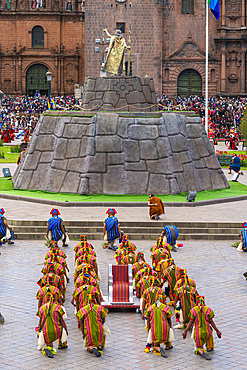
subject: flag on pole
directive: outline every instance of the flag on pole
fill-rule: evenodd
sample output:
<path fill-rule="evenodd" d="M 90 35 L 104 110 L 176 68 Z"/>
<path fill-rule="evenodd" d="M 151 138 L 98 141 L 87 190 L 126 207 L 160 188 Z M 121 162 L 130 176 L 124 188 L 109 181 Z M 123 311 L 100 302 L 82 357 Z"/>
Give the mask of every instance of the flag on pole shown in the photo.
<path fill-rule="evenodd" d="M 48 110 L 52 109 L 51 108 L 49 100 L 49 97 L 47 101 L 48 106 Z"/>
<path fill-rule="evenodd" d="M 208 0 L 209 7 L 212 13 L 216 19 L 217 20 L 219 19 L 220 13 L 219 0 Z"/>

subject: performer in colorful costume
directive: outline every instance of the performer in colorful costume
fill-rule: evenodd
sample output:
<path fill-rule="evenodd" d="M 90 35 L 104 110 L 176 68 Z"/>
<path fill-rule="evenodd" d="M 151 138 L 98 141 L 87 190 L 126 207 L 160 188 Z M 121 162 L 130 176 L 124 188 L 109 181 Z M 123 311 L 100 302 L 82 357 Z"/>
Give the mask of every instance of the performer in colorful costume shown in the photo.
<path fill-rule="evenodd" d="M 63 316 L 65 313 L 62 307 L 54 303 L 52 295 L 49 302 L 41 306 L 38 311 L 36 315 L 40 317 L 39 326 L 39 332 L 38 337 L 42 331 L 44 339 L 46 346 L 41 351 L 49 357 L 54 357 L 53 342 L 59 339 L 58 349 L 67 348 L 67 340 L 63 342 L 62 335 L 63 328 L 68 336 L 68 332 L 66 324 L 63 319 Z"/>
<path fill-rule="evenodd" d="M 121 233 L 121 231 L 119 225 L 118 220 L 115 216 L 117 212 L 114 208 L 109 208 L 106 212 L 106 213 L 108 216 L 105 221 L 104 226 L 103 233 L 104 231 L 104 239 L 107 239 L 108 243 L 108 248 L 112 249 L 112 250 L 116 251 L 116 247 L 114 245 L 114 241 L 120 237 Z"/>
<path fill-rule="evenodd" d="M 192 333 L 192 337 L 194 338 L 195 342 L 195 346 L 196 348 L 194 352 L 195 354 L 199 354 L 207 360 L 211 360 L 211 357 L 206 353 L 214 350 L 213 328 L 215 330 L 218 337 L 221 338 L 221 333 L 216 326 L 213 319 L 214 317 L 214 313 L 211 308 L 205 305 L 205 300 L 203 296 L 198 296 L 196 300 L 196 306 L 192 308 L 188 316 L 190 319 L 190 321 L 183 333 L 183 338 L 185 339 L 187 335 L 188 330 L 190 330 L 193 324 L 194 326 Z M 206 344 L 207 351 L 202 347 Z"/>
<path fill-rule="evenodd" d="M 47 238 L 57 242 L 61 239 L 62 239 L 63 245 L 63 247 L 69 246 L 66 243 L 66 231 L 64 227 L 63 220 L 59 217 L 60 213 L 58 209 L 52 209 L 50 213 L 53 216 L 48 220 L 47 229 Z M 63 240 L 62 238 L 63 235 Z"/>
<path fill-rule="evenodd" d="M 5 211 L 2 207 L 0 210 L 0 246 L 7 241 L 9 245 L 10 244 L 14 244 L 15 243 L 11 240 L 14 239 L 14 232 L 12 227 L 8 226 L 6 218 L 4 216 Z"/>
<path fill-rule="evenodd" d="M 152 344 L 154 345 L 153 352 L 154 353 L 161 356 L 166 358 L 168 357 L 163 347 L 160 346 L 161 342 L 165 344 L 165 349 L 168 350 L 173 348 L 172 344 L 170 340 L 170 330 L 172 325 L 171 321 L 172 313 L 168 306 L 161 302 L 161 297 L 157 297 L 155 303 L 148 307 L 145 313 L 147 320 L 147 327 L 149 332 L 148 341 L 147 345 L 144 352 L 149 352 Z"/>
<path fill-rule="evenodd" d="M 95 354 L 96 357 L 100 357 L 103 349 L 105 346 L 105 341 L 106 337 L 105 337 L 103 325 L 105 322 L 105 317 L 107 316 L 108 310 L 102 306 L 94 303 L 93 304 L 90 298 L 90 303 L 85 306 L 79 310 L 76 314 L 80 322 L 80 325 L 84 341 L 84 346 L 87 347 L 87 351 Z"/>
<path fill-rule="evenodd" d="M 172 225 L 168 225 L 163 228 L 161 236 L 163 239 L 163 241 L 169 244 L 173 247 L 172 250 L 175 251 L 176 251 L 176 249 L 175 247 L 178 236 L 179 236 L 178 229 L 176 226 Z"/>
<path fill-rule="evenodd" d="M 242 228 L 240 232 L 241 242 L 240 242 L 238 247 L 237 250 L 239 252 L 247 252 L 247 222 L 245 222 L 242 224 Z"/>

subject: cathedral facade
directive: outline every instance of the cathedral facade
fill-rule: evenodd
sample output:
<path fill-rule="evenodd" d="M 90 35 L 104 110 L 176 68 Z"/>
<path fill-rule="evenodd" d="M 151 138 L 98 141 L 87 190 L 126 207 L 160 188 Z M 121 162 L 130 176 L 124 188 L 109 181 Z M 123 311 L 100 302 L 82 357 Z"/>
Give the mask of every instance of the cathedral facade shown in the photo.
<path fill-rule="evenodd" d="M 41 93 L 47 93 L 48 89 L 45 74 L 49 69 L 52 73 L 51 91 L 53 95 L 73 94 L 75 84 L 83 83 L 86 76 L 99 76 L 102 62 L 106 56 L 109 45 L 109 38 L 102 32 L 105 27 L 112 36 L 117 28 L 121 30 L 127 44 L 131 44 L 131 66 L 132 74 L 144 77 L 148 75 L 153 77 L 158 95 L 165 94 L 169 96 L 205 95 L 205 32 L 206 4 L 204 0 L 86 0 L 84 5 L 84 0 L 0 0 L 0 89 L 6 93 L 15 95 L 26 94 L 33 95 L 37 89 Z M 247 39 L 246 16 L 246 0 L 220 0 L 220 18 L 217 22 L 209 11 L 209 95 L 242 96 L 247 95 L 246 86 L 246 59 Z M 129 56 L 126 49 L 126 62 Z"/>
<path fill-rule="evenodd" d="M 18 95 L 34 95 L 36 90 L 42 94 L 47 94 L 48 90 L 48 85 L 46 79 L 46 73 L 48 70 L 52 72 L 51 91 L 53 95 L 73 94 L 74 90 L 74 85 L 84 80 L 84 3 L 72 0 L 1 0 L 0 9 L 0 88 L 5 94 Z"/>
<path fill-rule="evenodd" d="M 132 0 L 111 0 L 97 1 L 97 7 L 92 0 L 86 0 L 85 9 L 85 75 L 99 75 L 100 65 L 102 59 L 101 44 L 97 49 L 97 42 L 101 37 L 102 29 L 107 27 L 109 32 L 113 33 L 116 27 L 122 29 L 127 43 L 129 30 L 131 29 L 132 65 L 133 74 L 144 76 L 148 74 L 154 78 L 157 94 L 163 93 L 169 96 L 184 96 L 205 94 L 205 52 L 206 30 L 206 0 L 142 0 L 137 2 Z M 246 95 L 246 54 L 247 40 L 246 17 L 246 0 L 220 0 L 220 18 L 217 22 L 209 10 L 209 96 L 221 95 L 240 96 Z"/>

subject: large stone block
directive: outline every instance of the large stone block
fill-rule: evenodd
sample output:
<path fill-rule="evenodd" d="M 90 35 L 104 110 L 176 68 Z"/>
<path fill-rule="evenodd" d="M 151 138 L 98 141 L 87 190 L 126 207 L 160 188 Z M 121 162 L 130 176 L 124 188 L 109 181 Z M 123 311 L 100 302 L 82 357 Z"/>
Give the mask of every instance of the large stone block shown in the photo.
<path fill-rule="evenodd" d="M 167 134 L 170 135 L 174 135 L 179 134 L 179 127 L 177 121 L 177 115 L 174 113 L 170 113 L 166 114 L 162 114 L 165 126 L 166 126 Z"/>
<path fill-rule="evenodd" d="M 40 190 L 48 191 L 47 186 L 47 185 L 49 178 L 48 172 L 50 169 L 47 165 L 47 164 L 43 163 L 45 164 L 39 164 L 36 170 L 36 171 L 33 172 L 33 175 L 29 184 L 29 189 Z"/>
<path fill-rule="evenodd" d="M 104 105 L 106 103 L 112 104 L 113 109 L 117 104 L 119 100 L 119 94 L 118 96 L 116 92 L 108 91 L 104 92 L 103 101 Z"/>
<path fill-rule="evenodd" d="M 65 160 L 64 159 L 62 160 L 53 160 L 53 163 L 52 161 L 51 167 L 57 169 L 66 171 L 67 170 L 68 160 L 69 159 Z"/>
<path fill-rule="evenodd" d="M 187 141 L 187 145 L 191 156 L 193 160 L 198 160 L 200 159 L 200 155 L 196 144 L 195 143 L 194 139 L 188 139 Z"/>
<path fill-rule="evenodd" d="M 210 177 L 212 184 L 213 191 L 214 190 L 216 190 L 221 189 L 225 187 L 224 176 L 216 170 L 209 170 Z"/>
<path fill-rule="evenodd" d="M 172 174 L 173 172 L 173 170 L 171 166 L 170 158 L 164 158 L 162 159 L 150 161 L 152 160 L 150 160 L 146 162 L 147 164 L 147 168 L 150 173 L 165 174 Z"/>
<path fill-rule="evenodd" d="M 53 151 L 55 148 L 56 139 L 54 136 L 50 135 L 39 135 L 36 145 L 35 149 L 41 151 Z"/>
<path fill-rule="evenodd" d="M 208 157 L 205 157 L 204 160 L 206 164 L 206 166 L 210 169 L 219 169 L 221 168 L 217 158 L 215 155 L 216 154 L 212 154 Z"/>
<path fill-rule="evenodd" d="M 138 141 L 130 140 L 124 140 L 123 144 L 124 156 L 124 160 L 127 162 L 137 162 L 140 160 L 139 147 L 139 143 Z"/>
<path fill-rule="evenodd" d="M 202 186 L 204 191 L 205 190 L 212 190 L 212 184 L 209 170 L 206 168 L 199 168 L 201 169 L 197 169 L 196 171 L 201 180 Z"/>
<path fill-rule="evenodd" d="M 141 140 L 145 140 L 156 139 L 158 136 L 158 130 L 157 126 L 147 125 L 130 125 L 128 129 L 128 134 L 131 139 Z"/>
<path fill-rule="evenodd" d="M 173 154 L 170 158 L 170 160 L 172 164 L 173 173 L 174 172 L 182 172 L 184 169 L 182 165 L 182 163 L 181 158 L 179 153 L 173 153 Z"/>
<path fill-rule="evenodd" d="M 196 138 L 195 140 L 194 138 L 195 144 L 199 153 L 200 157 L 204 157 L 209 156 L 209 152 L 204 143 L 205 143 L 203 139 L 204 138 Z"/>
<path fill-rule="evenodd" d="M 133 118 L 129 118 L 119 117 L 118 121 L 118 125 L 117 132 L 120 137 L 124 138 L 128 138 L 128 128 L 129 126 L 134 124 L 135 123 L 135 119 Z"/>
<path fill-rule="evenodd" d="M 71 117 L 59 117 L 57 120 L 56 125 L 54 131 L 54 135 L 60 138 L 61 137 L 63 136 L 64 129 L 65 125 L 70 123 L 71 121 Z"/>
<path fill-rule="evenodd" d="M 80 142 L 79 146 L 80 150 L 79 156 L 82 157 L 86 157 L 84 156 L 90 155 L 90 156 L 95 154 L 95 138 L 93 137 L 83 137 Z"/>
<path fill-rule="evenodd" d="M 102 194 L 103 192 L 103 175 L 101 174 L 91 174 L 90 178 L 89 179 L 89 184 L 90 194 Z"/>
<path fill-rule="evenodd" d="M 97 116 L 96 131 L 96 135 L 116 135 L 117 133 L 117 127 L 118 119 L 118 115 L 113 113 L 98 113 Z"/>
<path fill-rule="evenodd" d="M 57 143 L 56 148 L 54 152 L 54 159 L 64 159 L 66 153 L 68 140 L 66 139 L 61 138 L 57 140 Z"/>
<path fill-rule="evenodd" d="M 87 126 L 83 124 L 67 124 L 65 127 L 63 137 L 66 138 L 73 139 L 82 138 L 86 133 Z"/>
<path fill-rule="evenodd" d="M 124 167 L 126 171 L 146 171 L 147 168 L 146 165 L 145 161 L 141 160 L 140 162 L 126 162 Z"/>
<path fill-rule="evenodd" d="M 187 138 L 186 122 L 186 118 L 185 116 L 180 114 L 181 115 L 177 115 L 177 120 L 179 131 L 180 134 Z"/>
<path fill-rule="evenodd" d="M 203 138 L 205 145 L 210 155 L 213 154 L 215 154 L 214 148 L 211 144 L 207 135 L 206 136 L 206 132 L 205 134 L 202 138 Z"/>
<path fill-rule="evenodd" d="M 87 136 L 88 136 L 90 137 L 95 136 L 96 132 L 96 127 L 95 123 L 91 123 L 93 124 L 89 124 L 87 128 L 86 135 Z"/>
<path fill-rule="evenodd" d="M 48 163 L 52 162 L 53 158 L 54 152 L 43 152 L 40 157 L 39 162 L 42 163 Z"/>
<path fill-rule="evenodd" d="M 155 141 L 151 140 L 146 140 L 144 141 L 140 141 L 139 146 L 140 144 L 140 158 L 145 160 L 154 159 L 158 159 L 158 155 L 157 150 L 155 145 Z"/>
<path fill-rule="evenodd" d="M 25 170 L 36 170 L 37 167 L 40 159 L 41 153 L 41 152 L 36 151 L 32 154 L 28 155 L 25 159 Z"/>
<path fill-rule="evenodd" d="M 107 156 L 107 165 L 124 164 L 124 162 L 123 153 L 108 153 Z"/>
<path fill-rule="evenodd" d="M 52 134 L 54 132 L 54 128 L 55 128 L 57 122 L 57 118 L 56 117 L 44 116 L 43 121 L 41 125 L 40 132 L 40 134 Z"/>
<path fill-rule="evenodd" d="M 170 183 L 168 179 L 167 179 L 165 175 L 151 174 L 150 175 L 147 193 L 150 194 L 170 194 Z"/>
<path fill-rule="evenodd" d="M 185 181 L 189 191 L 194 191 L 192 190 L 200 191 L 204 190 L 203 187 L 202 183 L 198 175 L 198 173 L 193 164 L 191 163 L 186 163 L 188 164 L 183 164 L 184 172 L 183 174 L 184 176 Z"/>
<path fill-rule="evenodd" d="M 203 130 L 202 123 L 187 123 L 186 126 L 187 133 L 189 138 L 201 138 Z"/>
<path fill-rule="evenodd" d="M 63 182 L 60 192 L 65 193 L 77 193 L 78 191 L 80 180 L 80 174 L 75 172 L 67 172 L 67 174 Z"/>
<path fill-rule="evenodd" d="M 85 157 L 83 158 L 72 158 L 68 160 L 67 170 L 69 171 L 76 172 L 83 174 L 84 174 L 88 173 L 89 169 L 89 157 Z"/>
<path fill-rule="evenodd" d="M 28 153 L 31 154 L 33 153 L 36 147 L 37 141 L 38 141 L 38 137 L 35 131 L 34 132 L 29 143 L 28 148 Z"/>
<path fill-rule="evenodd" d="M 107 153 L 114 152 L 121 152 L 122 150 L 122 141 L 120 137 L 116 136 L 98 136 L 100 137 L 96 137 L 96 152 L 103 152 Z"/>
<path fill-rule="evenodd" d="M 152 117 L 150 118 L 149 116 L 148 118 L 144 117 L 139 117 L 135 119 L 135 124 L 142 125 L 152 125 L 156 126 L 155 125 L 159 126 L 163 125 L 163 121 L 162 118 Z"/>
<path fill-rule="evenodd" d="M 160 138 L 156 139 L 156 145 L 158 153 L 159 158 L 163 158 L 172 155 L 172 151 L 169 139 L 166 137 L 158 137 Z"/>
<path fill-rule="evenodd" d="M 181 135 L 177 135 L 173 136 L 169 136 L 170 144 L 171 142 L 171 147 L 173 152 L 177 153 L 188 150 L 188 148 L 185 141 L 183 136 Z"/>
<path fill-rule="evenodd" d="M 116 166 L 108 166 L 107 169 L 107 173 L 103 175 L 103 194 L 124 194 L 126 193 L 125 189 L 125 185 L 123 179 L 124 170 L 124 166 L 123 165 L 120 165 Z"/>
<path fill-rule="evenodd" d="M 97 78 L 96 81 L 95 89 L 94 90 L 98 92 L 99 91 L 108 91 L 109 89 L 109 80 L 106 78 Z"/>
<path fill-rule="evenodd" d="M 33 174 L 33 171 L 23 171 L 23 170 L 19 172 L 18 177 L 15 178 L 15 180 L 13 180 L 14 186 L 15 188 L 19 189 L 30 189 L 29 185 Z"/>
<path fill-rule="evenodd" d="M 87 90 L 84 94 L 83 100 L 84 98 L 84 104 L 87 104 L 94 100 L 95 100 L 96 96 L 95 92 L 88 91 Z"/>
<path fill-rule="evenodd" d="M 79 156 L 80 146 L 80 139 L 70 139 L 72 140 L 68 140 L 68 143 L 66 153 L 66 158 L 75 158 Z"/>
<path fill-rule="evenodd" d="M 60 190 L 66 175 L 66 171 L 56 169 L 52 169 L 51 172 L 50 180 L 51 182 L 51 186 L 50 191 L 55 192 L 60 192 Z"/>
<path fill-rule="evenodd" d="M 134 91 L 130 91 L 127 95 L 126 93 L 126 99 L 128 104 L 133 105 L 143 103 L 147 102 L 146 101 L 145 97 L 143 92 Z"/>
<path fill-rule="evenodd" d="M 87 81 L 86 88 L 87 91 L 94 91 L 95 89 L 95 87 L 96 79 L 89 77 Z"/>
<path fill-rule="evenodd" d="M 177 181 L 177 182 L 179 189 L 179 193 L 184 193 L 188 191 L 189 190 L 186 183 L 183 173 L 176 173 L 175 172 L 174 177 Z"/>
<path fill-rule="evenodd" d="M 86 157 L 89 162 L 88 172 L 90 173 L 91 172 L 95 173 L 100 172 L 98 173 L 105 172 L 106 172 L 106 153 L 96 153 L 95 156 Z"/>
<path fill-rule="evenodd" d="M 149 174 L 148 172 L 143 172 L 125 171 L 124 175 L 125 183 L 125 193 L 128 194 L 147 194 L 147 188 L 148 184 Z"/>
<path fill-rule="evenodd" d="M 189 151 L 185 151 L 180 153 L 179 152 L 180 158 L 182 163 L 187 163 L 192 162 L 192 159 L 190 155 Z"/>
<path fill-rule="evenodd" d="M 80 183 L 79 186 L 78 193 L 83 195 L 84 194 L 88 194 L 90 193 L 89 186 L 89 178 L 87 177 L 81 177 Z"/>
<path fill-rule="evenodd" d="M 170 193 L 174 195 L 178 194 L 179 192 L 180 194 L 180 188 L 179 186 L 176 178 L 173 178 L 169 180 L 170 182 Z"/>

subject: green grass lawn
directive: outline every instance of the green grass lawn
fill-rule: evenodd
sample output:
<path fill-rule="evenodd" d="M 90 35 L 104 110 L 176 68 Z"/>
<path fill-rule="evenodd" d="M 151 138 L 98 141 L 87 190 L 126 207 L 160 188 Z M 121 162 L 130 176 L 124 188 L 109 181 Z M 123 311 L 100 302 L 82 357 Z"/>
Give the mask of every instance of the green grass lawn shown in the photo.
<path fill-rule="evenodd" d="M 19 153 L 11 153 L 10 150 L 10 146 L 0 146 L 0 152 L 4 152 L 4 157 L 6 158 L 0 158 L 0 163 L 17 163 L 17 158 L 18 160 Z"/>
<path fill-rule="evenodd" d="M 54 200 L 60 201 L 77 202 L 137 202 L 147 202 L 149 196 L 145 195 L 97 195 L 99 194 L 91 195 L 81 195 L 75 194 L 57 193 L 47 192 L 36 190 L 29 190 L 31 191 L 24 190 L 14 189 L 13 184 L 11 178 L 0 178 L 0 193 L 12 194 L 20 196 L 32 197 L 36 198 Z M 196 201 L 215 199 L 238 196 L 243 195 L 247 195 L 247 186 L 242 184 L 233 182 L 229 182 L 231 188 L 226 189 L 211 191 L 205 191 L 197 193 Z M 159 197 L 166 203 L 171 202 L 182 202 L 186 201 L 187 193 L 183 193 L 176 195 L 156 195 Z"/>

